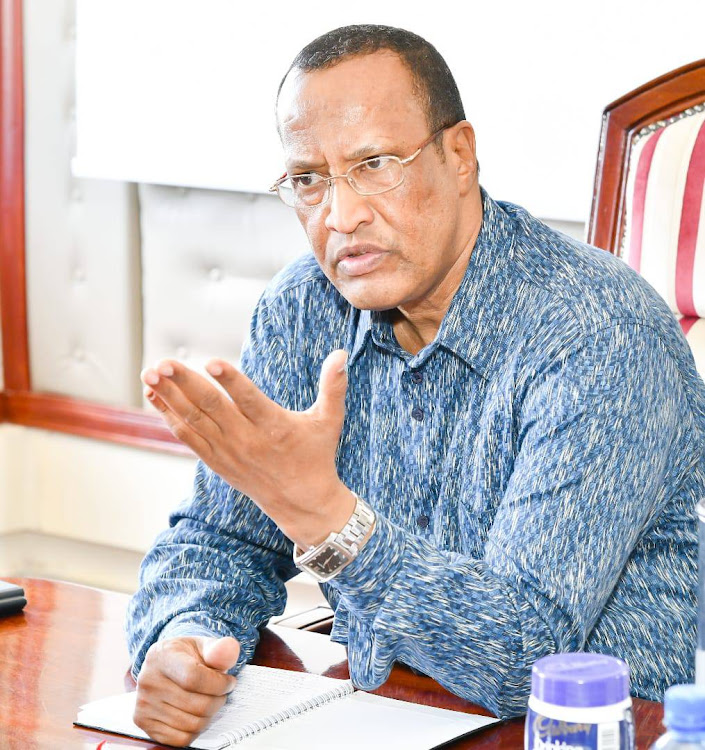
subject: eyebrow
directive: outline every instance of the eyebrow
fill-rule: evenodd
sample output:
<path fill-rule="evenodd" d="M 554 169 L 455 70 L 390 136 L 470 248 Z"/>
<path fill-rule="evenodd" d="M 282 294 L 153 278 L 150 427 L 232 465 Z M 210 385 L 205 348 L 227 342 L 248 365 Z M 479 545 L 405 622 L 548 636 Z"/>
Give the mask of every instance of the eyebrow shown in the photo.
<path fill-rule="evenodd" d="M 377 144 L 368 144 L 358 148 L 351 152 L 346 156 L 345 160 L 349 162 L 354 163 L 376 155 L 393 153 L 393 149 L 383 147 Z M 323 164 L 310 161 L 296 161 L 291 166 L 288 173 L 299 172 L 317 172 L 325 167 Z"/>
<path fill-rule="evenodd" d="M 376 144 L 370 144 L 361 147 L 352 152 L 348 157 L 348 160 L 353 161 L 369 158 L 371 156 L 390 153 L 390 149 Z"/>

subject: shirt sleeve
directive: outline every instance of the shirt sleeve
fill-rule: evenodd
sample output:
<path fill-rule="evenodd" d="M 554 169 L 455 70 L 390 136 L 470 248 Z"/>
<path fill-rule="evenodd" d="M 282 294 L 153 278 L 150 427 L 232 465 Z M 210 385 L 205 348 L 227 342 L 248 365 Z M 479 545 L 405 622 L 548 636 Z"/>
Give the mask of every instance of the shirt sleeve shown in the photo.
<path fill-rule="evenodd" d="M 292 562 L 291 543 L 271 520 L 246 496 L 232 488 L 200 461 L 197 467 L 192 495 L 171 515 L 169 528 L 158 537 L 142 563 L 138 588 L 129 605 L 126 622 L 128 644 L 133 662 L 132 673 L 137 677 L 148 648 L 159 638 L 204 635 L 235 636 L 242 645 L 236 671 L 251 658 L 258 640 L 258 630 L 273 616 L 282 612 L 286 601 L 285 581 L 298 572 Z M 243 351 L 242 368 L 266 395 L 282 405 L 291 408 L 292 389 L 288 377 L 290 360 L 282 338 L 270 323 L 267 307 L 263 299 L 259 304 L 252 321 L 249 340 Z"/>
<path fill-rule="evenodd" d="M 396 660 L 425 672 L 457 695 L 485 706 L 503 718 L 526 712 L 531 664 L 544 654 L 582 649 L 641 534 L 667 500 L 664 489 L 671 446 L 687 423 L 688 406 L 675 362 L 655 333 L 631 324 L 619 324 L 585 338 L 582 345 L 535 372 L 513 397 L 516 408 L 514 467 L 490 529 L 481 560 L 442 550 L 379 516 L 376 532 L 357 558 L 330 583 L 340 595 L 340 614 L 346 621 L 351 678 L 362 689 L 374 689 L 385 681 Z M 643 617 L 661 617 L 662 612 L 646 609 Z"/>

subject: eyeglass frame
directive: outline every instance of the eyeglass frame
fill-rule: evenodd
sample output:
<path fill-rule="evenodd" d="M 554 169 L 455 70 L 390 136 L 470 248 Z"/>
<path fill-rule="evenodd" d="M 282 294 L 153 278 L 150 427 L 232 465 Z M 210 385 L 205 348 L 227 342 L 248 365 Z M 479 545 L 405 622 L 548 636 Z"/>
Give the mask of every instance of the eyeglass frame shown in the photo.
<path fill-rule="evenodd" d="M 290 175 L 286 172 L 269 188 L 268 192 L 275 192 L 285 206 L 294 208 L 315 209 L 327 204 L 332 194 L 332 187 L 334 179 L 345 178 L 349 185 L 358 195 L 367 196 L 383 194 L 400 186 L 404 181 L 404 167 L 416 159 L 425 148 L 429 145 L 442 133 L 454 125 L 445 125 L 428 137 L 410 156 L 403 159 L 393 154 L 382 154 L 368 157 L 355 164 L 351 165 L 344 174 L 326 176 L 316 172 L 305 172 L 299 175 Z M 351 171 L 371 160 L 382 157 L 395 159 L 402 166 L 401 179 L 397 184 L 374 192 L 362 193 L 352 183 L 349 175 Z M 284 201 L 279 192 L 279 187 L 283 182 L 292 177 L 300 177 L 309 174 L 315 174 L 327 182 L 327 191 L 326 198 L 318 203 L 309 205 L 292 206 Z"/>

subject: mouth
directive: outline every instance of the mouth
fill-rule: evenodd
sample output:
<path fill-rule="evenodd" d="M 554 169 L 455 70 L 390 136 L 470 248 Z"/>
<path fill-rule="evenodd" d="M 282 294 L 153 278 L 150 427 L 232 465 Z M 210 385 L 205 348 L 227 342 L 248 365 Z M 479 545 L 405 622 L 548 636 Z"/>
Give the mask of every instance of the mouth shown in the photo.
<path fill-rule="evenodd" d="M 373 245 L 358 245 L 342 248 L 337 252 L 335 257 L 338 271 L 347 276 L 359 276 L 367 274 L 376 269 L 383 260 L 387 252 L 381 248 Z"/>

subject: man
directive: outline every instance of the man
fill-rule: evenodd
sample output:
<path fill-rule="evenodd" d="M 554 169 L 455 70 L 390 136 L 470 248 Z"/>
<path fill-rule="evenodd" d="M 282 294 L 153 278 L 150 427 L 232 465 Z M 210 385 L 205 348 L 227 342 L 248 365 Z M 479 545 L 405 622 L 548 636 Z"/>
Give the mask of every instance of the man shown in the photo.
<path fill-rule="evenodd" d="M 290 265 L 270 284 L 254 315 L 241 373 L 219 359 L 206 367 L 233 400 L 177 362 L 165 361 L 143 372 L 146 394 L 175 434 L 201 456 L 192 498 L 180 507 L 146 559 L 127 622 L 139 690 L 135 721 L 159 741 L 184 745 L 207 723 L 237 679 L 231 675 L 252 655 L 259 628 L 284 607 L 284 581 L 298 571 L 291 557 L 323 579 L 322 589 L 336 612 L 332 638 L 347 644 L 352 678 L 363 689 L 381 685 L 396 660 L 423 671 L 453 691 L 506 717 L 524 712 L 531 664 L 548 652 L 582 650 L 613 653 L 629 661 L 635 695 L 657 699 L 668 684 L 691 679 L 695 631 L 695 503 L 705 487 L 705 392 L 680 329 L 661 299 L 618 259 L 554 232 L 514 205 L 496 203 L 479 187 L 474 135 L 449 70 L 434 48 L 411 33 L 378 25 L 341 28 L 314 41 L 299 54 L 280 87 L 277 115 L 288 170 L 275 189 L 298 212 L 314 254 Z"/>

